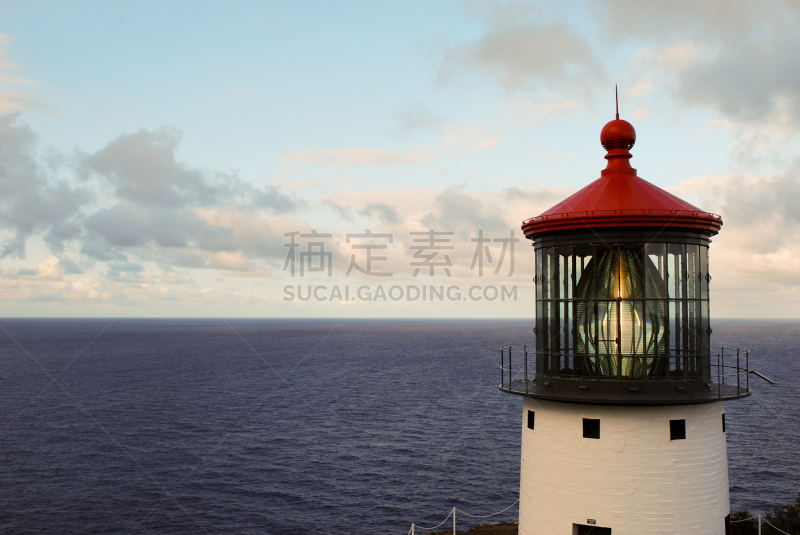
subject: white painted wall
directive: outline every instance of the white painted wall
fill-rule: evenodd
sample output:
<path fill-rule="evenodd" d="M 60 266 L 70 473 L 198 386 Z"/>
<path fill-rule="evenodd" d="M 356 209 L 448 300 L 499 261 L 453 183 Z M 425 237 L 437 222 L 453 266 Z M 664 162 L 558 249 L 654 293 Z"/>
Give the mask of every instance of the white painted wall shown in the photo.
<path fill-rule="evenodd" d="M 730 511 L 726 440 L 722 428 L 723 402 L 659 407 L 599 406 L 547 401 L 524 398 L 523 415 L 519 535 L 573 535 L 573 524 L 587 524 L 587 519 L 596 519 L 598 526 L 612 528 L 612 535 L 724 535 L 724 518 Z M 601 436 L 600 440 L 583 438 L 583 418 L 600 418 Z M 686 419 L 686 439 L 670 441 L 670 419 Z M 527 429 L 527 410 L 535 410 L 535 430 Z"/>

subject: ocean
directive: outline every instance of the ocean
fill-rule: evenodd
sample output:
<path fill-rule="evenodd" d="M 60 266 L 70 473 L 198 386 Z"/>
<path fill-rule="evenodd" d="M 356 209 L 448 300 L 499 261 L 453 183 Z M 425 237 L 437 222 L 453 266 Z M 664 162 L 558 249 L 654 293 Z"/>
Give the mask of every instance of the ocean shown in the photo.
<path fill-rule="evenodd" d="M 406 534 L 412 522 L 426 527 L 440 523 L 453 507 L 475 515 L 491 514 L 512 504 L 518 497 L 522 399 L 499 392 L 499 347 L 533 343 L 532 320 L 359 320 L 1 319 L 0 334 L 0 531 L 4 533 L 111 533 Z M 751 367 L 778 382 L 774 386 L 752 377 L 753 396 L 726 404 L 727 430 L 732 508 L 762 512 L 793 500 L 800 491 L 800 321 L 715 320 L 712 345 L 751 349 Z M 516 520 L 516 506 L 492 520 Z M 461 515 L 458 528 L 478 523 Z"/>

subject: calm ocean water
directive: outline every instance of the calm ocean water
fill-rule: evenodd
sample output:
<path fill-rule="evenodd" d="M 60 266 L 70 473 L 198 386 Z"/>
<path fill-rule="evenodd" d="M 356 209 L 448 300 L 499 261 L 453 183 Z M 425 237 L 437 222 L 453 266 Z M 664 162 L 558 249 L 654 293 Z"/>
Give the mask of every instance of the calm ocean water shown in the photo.
<path fill-rule="evenodd" d="M 532 343 L 531 321 L 433 321 L 239 320 L 172 320 L 44 320 L 2 319 L 0 335 L 0 530 L 4 533 L 119 533 L 406 534 L 411 523 L 438 524 L 453 506 L 477 515 L 495 512 L 514 502 L 518 494 L 521 399 L 499 393 L 499 346 Z M 726 404 L 732 507 L 762 511 L 793 500 L 800 490 L 800 322 L 714 321 L 714 345 L 751 348 L 751 366 L 779 382 L 774 386 L 755 380 L 753 397 Z M 514 520 L 517 510 L 513 509 L 499 520 Z"/>

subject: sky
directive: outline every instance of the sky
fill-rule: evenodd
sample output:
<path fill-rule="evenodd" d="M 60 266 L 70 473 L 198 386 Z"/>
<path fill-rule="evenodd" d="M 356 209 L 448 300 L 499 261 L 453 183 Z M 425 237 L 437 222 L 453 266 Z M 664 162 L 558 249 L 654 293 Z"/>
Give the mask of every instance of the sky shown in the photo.
<path fill-rule="evenodd" d="M 0 10 L 0 313 L 4 317 L 147 317 L 534 318 L 533 250 L 519 225 L 596 179 L 606 163 L 598 132 L 614 115 L 614 85 L 619 87 L 620 115 L 638 131 L 631 162 L 641 177 L 724 219 L 710 252 L 712 317 L 793 318 L 800 316 L 800 42 L 800 1 L 595 0 L 568 2 L 469 2 L 451 1 L 242 3 L 194 0 L 168 3 L 139 0 L 114 2 L 2 2 Z"/>

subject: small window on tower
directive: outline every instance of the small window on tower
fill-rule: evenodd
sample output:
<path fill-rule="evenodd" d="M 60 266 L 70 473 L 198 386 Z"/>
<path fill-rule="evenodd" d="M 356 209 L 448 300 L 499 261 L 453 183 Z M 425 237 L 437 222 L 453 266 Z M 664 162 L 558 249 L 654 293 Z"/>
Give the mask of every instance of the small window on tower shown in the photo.
<path fill-rule="evenodd" d="M 600 419 L 591 419 L 583 418 L 583 438 L 600 439 Z"/>
<path fill-rule="evenodd" d="M 612 535 L 612 532 L 611 528 L 601 527 L 594 525 L 583 525 L 573 524 L 573 534 L 582 535 Z"/>
<path fill-rule="evenodd" d="M 723 413 L 722 416 L 722 432 L 725 433 L 726 431 L 726 426 L 725 413 Z"/>
<path fill-rule="evenodd" d="M 686 439 L 686 423 L 684 419 L 679 420 L 670 420 L 670 440 Z"/>
<path fill-rule="evenodd" d="M 534 429 L 535 417 L 535 412 L 530 410 L 527 413 L 527 427 L 532 430 Z"/>

